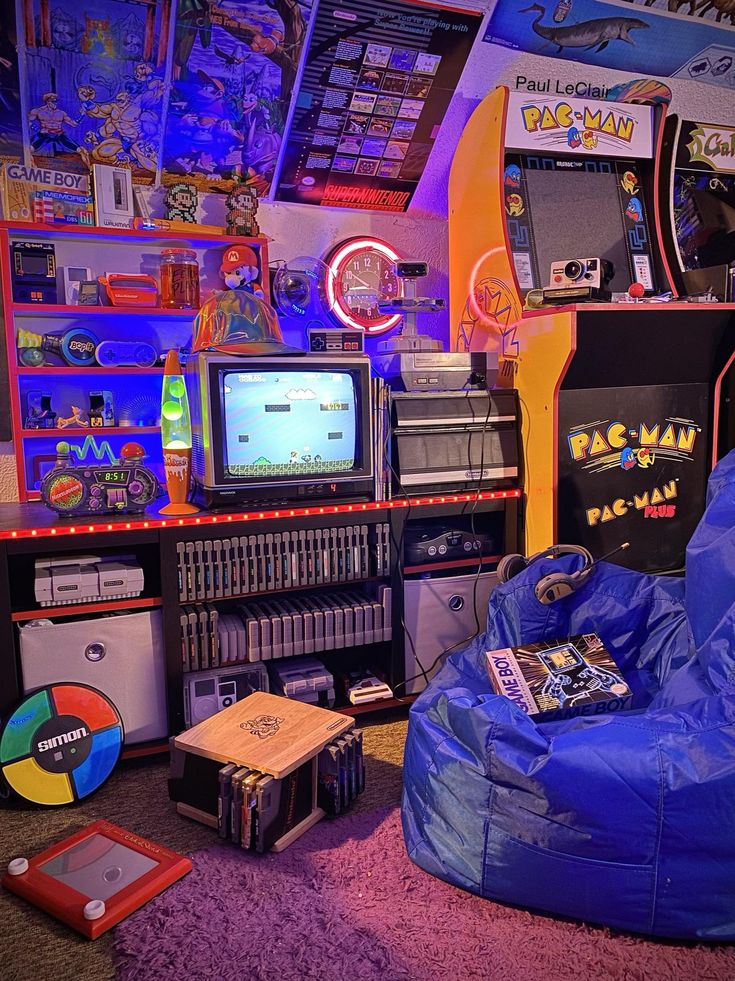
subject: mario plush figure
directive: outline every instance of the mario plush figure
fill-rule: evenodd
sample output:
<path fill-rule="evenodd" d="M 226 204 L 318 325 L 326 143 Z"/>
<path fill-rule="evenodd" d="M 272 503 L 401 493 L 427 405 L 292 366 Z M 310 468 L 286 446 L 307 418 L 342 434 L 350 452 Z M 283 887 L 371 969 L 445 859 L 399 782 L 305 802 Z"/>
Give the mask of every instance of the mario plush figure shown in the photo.
<path fill-rule="evenodd" d="M 263 299 L 264 294 L 258 282 L 259 274 L 258 259 L 253 249 L 244 245 L 234 245 L 226 249 L 220 269 L 226 286 L 230 289 L 243 289 Z"/>

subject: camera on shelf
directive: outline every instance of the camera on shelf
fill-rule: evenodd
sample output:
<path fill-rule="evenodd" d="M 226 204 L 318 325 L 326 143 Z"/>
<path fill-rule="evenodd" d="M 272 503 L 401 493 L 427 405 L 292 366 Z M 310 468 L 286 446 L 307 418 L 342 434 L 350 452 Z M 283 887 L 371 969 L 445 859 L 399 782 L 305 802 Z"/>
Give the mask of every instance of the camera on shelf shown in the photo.
<path fill-rule="evenodd" d="M 563 260 L 552 262 L 549 281 L 552 288 L 563 288 L 573 286 L 588 286 L 600 289 L 606 288 L 614 277 L 615 271 L 613 263 L 606 259 L 598 258 L 577 259 Z"/>

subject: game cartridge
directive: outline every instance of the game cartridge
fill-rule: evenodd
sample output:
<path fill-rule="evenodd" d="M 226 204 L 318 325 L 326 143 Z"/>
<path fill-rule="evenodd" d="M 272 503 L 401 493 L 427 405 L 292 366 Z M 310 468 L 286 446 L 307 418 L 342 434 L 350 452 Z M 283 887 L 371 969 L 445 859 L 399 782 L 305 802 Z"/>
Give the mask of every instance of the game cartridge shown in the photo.
<path fill-rule="evenodd" d="M 248 536 L 241 536 L 239 540 L 240 544 L 240 590 L 242 594 L 247 594 L 250 590 L 250 565 Z"/>
<path fill-rule="evenodd" d="M 257 540 L 255 534 L 248 536 L 248 566 L 249 588 L 249 592 L 259 592 L 259 571 L 257 549 Z"/>
<path fill-rule="evenodd" d="M 265 534 L 260 534 L 256 536 L 256 558 L 257 572 L 258 592 L 266 592 L 268 588 L 267 581 L 267 561 L 265 552 L 266 548 L 266 538 Z"/>
<path fill-rule="evenodd" d="M 204 599 L 204 562 L 203 558 L 204 552 L 204 541 L 198 541 L 194 543 L 194 583 L 195 587 L 193 599 L 198 600 Z"/>
<path fill-rule="evenodd" d="M 231 788 L 231 778 L 238 768 L 236 764 L 228 764 L 219 770 L 218 825 L 218 833 L 220 838 L 228 839 L 230 831 L 232 789 Z"/>
<path fill-rule="evenodd" d="M 231 777 L 231 808 L 230 831 L 230 838 L 233 842 L 240 843 L 240 826 L 242 814 L 243 781 L 251 771 L 249 767 L 240 767 Z"/>
<path fill-rule="evenodd" d="M 185 563 L 185 543 L 179 541 L 176 545 L 177 559 L 177 579 L 179 600 L 184 601 L 187 599 L 185 586 L 186 582 Z"/>
<path fill-rule="evenodd" d="M 330 815 L 337 815 L 342 811 L 339 776 L 339 748 L 333 744 L 329 744 L 319 753 L 318 761 L 317 805 Z"/>
<path fill-rule="evenodd" d="M 196 598 L 194 582 L 194 542 L 187 542 L 185 548 L 185 571 L 186 575 L 185 592 L 185 601 L 191 601 Z"/>
<path fill-rule="evenodd" d="M 256 787 L 262 775 L 259 771 L 251 771 L 244 782 L 240 838 L 240 847 L 249 850 L 254 850 L 254 833 L 255 827 L 254 820 L 257 803 Z"/>
<path fill-rule="evenodd" d="M 339 753 L 339 782 L 340 792 L 341 810 L 346 810 L 349 806 L 351 802 L 348 785 L 348 775 L 347 744 L 343 739 L 339 738 L 334 741 Z"/>
<path fill-rule="evenodd" d="M 236 536 L 230 539 L 228 555 L 228 560 L 230 568 L 230 596 L 240 596 L 240 539 Z"/>
<path fill-rule="evenodd" d="M 359 729 L 353 729 L 352 734 L 355 738 L 355 750 L 357 770 L 357 791 L 360 795 L 365 789 L 365 770 L 363 750 L 363 731 Z"/>
<path fill-rule="evenodd" d="M 340 737 L 346 742 L 347 764 L 347 780 L 348 792 L 352 803 L 357 795 L 357 779 L 355 753 L 355 745 L 354 738 L 347 732 Z"/>

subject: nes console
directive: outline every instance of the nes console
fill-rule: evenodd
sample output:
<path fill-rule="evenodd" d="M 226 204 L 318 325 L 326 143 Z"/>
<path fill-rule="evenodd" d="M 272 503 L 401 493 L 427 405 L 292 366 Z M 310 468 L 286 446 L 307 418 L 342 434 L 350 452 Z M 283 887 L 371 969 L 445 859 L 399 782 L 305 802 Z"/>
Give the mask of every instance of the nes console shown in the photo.
<path fill-rule="evenodd" d="M 456 391 L 489 389 L 494 387 L 498 369 L 498 355 L 493 352 L 466 352 L 446 353 L 442 351 L 425 351 L 418 350 L 378 355 L 372 359 L 375 369 L 389 384 L 394 391 L 416 392 L 427 391 Z"/>

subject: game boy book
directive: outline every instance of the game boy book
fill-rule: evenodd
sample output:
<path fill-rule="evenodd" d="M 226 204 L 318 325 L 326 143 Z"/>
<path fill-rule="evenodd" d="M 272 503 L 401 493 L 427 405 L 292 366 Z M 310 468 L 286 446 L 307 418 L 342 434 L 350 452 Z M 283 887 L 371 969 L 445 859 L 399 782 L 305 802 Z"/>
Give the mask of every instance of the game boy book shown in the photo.
<path fill-rule="evenodd" d="M 631 690 L 598 635 L 592 633 L 574 636 L 568 639 L 543 642 L 486 652 L 488 671 L 494 691 L 509 698 L 529 715 L 539 720 L 563 719 L 578 715 L 594 715 L 631 708 Z"/>

